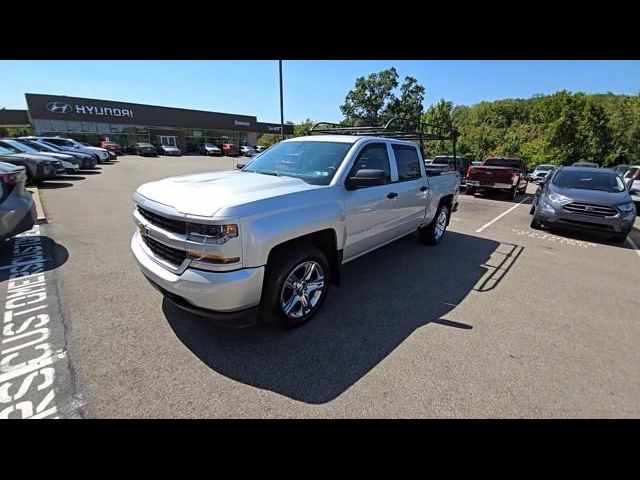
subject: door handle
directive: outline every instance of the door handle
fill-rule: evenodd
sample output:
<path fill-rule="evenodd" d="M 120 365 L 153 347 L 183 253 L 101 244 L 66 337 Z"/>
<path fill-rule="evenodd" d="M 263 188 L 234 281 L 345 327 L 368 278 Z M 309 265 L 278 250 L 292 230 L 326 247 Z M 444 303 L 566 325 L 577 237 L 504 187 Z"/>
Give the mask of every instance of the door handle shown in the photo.
<path fill-rule="evenodd" d="M 428 187 L 426 186 L 422 186 L 420 189 L 420 191 L 424 192 L 424 191 L 428 190 Z"/>
<path fill-rule="evenodd" d="M 398 196 L 398 194 L 394 192 L 390 192 L 387 196 L 387 198 L 392 199 Z"/>

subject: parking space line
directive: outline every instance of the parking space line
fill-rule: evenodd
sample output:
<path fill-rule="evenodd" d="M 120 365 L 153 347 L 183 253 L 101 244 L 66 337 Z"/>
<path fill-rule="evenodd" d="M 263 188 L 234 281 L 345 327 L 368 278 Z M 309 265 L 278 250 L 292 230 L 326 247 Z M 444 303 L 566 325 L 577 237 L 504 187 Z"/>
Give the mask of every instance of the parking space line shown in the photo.
<path fill-rule="evenodd" d="M 627 235 L 627 240 L 631 247 L 635 250 L 639 257 L 640 257 L 640 247 L 638 247 L 638 246 L 631 237 L 630 234 L 628 237 Z"/>
<path fill-rule="evenodd" d="M 479 233 L 512 211 L 524 202 L 528 200 L 528 197 L 522 200 L 517 204 L 513 206 L 490 221 L 475 231 L 477 233 Z"/>

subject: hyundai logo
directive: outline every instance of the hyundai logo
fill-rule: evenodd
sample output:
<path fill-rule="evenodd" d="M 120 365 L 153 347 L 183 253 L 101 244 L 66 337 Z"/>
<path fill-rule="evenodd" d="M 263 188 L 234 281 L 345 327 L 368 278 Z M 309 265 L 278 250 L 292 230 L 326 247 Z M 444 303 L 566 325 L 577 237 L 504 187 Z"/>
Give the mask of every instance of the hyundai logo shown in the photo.
<path fill-rule="evenodd" d="M 61 102 L 52 102 L 48 104 L 47 105 L 47 109 L 52 112 L 55 113 L 66 113 L 70 112 L 72 108 L 71 105 Z"/>

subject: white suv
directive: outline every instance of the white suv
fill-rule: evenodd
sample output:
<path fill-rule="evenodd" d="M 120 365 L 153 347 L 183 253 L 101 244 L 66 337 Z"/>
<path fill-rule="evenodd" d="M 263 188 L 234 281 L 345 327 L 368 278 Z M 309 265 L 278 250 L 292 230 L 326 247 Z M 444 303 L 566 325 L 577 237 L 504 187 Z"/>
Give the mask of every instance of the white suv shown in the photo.
<path fill-rule="evenodd" d="M 97 157 L 98 162 L 104 162 L 109 161 L 109 154 L 107 150 L 103 148 L 88 146 L 83 145 L 73 139 L 58 137 L 40 137 L 31 136 L 27 137 L 21 137 L 23 138 L 40 143 L 51 144 L 63 150 L 76 151 L 90 154 Z"/>

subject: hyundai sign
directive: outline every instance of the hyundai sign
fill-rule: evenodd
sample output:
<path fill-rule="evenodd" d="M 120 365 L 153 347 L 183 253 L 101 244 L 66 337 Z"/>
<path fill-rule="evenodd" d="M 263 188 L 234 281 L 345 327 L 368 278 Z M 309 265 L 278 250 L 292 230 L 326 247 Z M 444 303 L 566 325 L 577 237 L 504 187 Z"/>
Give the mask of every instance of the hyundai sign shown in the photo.
<path fill-rule="evenodd" d="M 49 102 L 46 107 L 50 112 L 64 114 L 74 111 L 79 114 L 102 116 L 125 117 L 133 118 L 133 110 L 129 109 L 113 107 L 101 107 L 93 105 L 77 104 L 72 105 L 64 102 Z"/>

